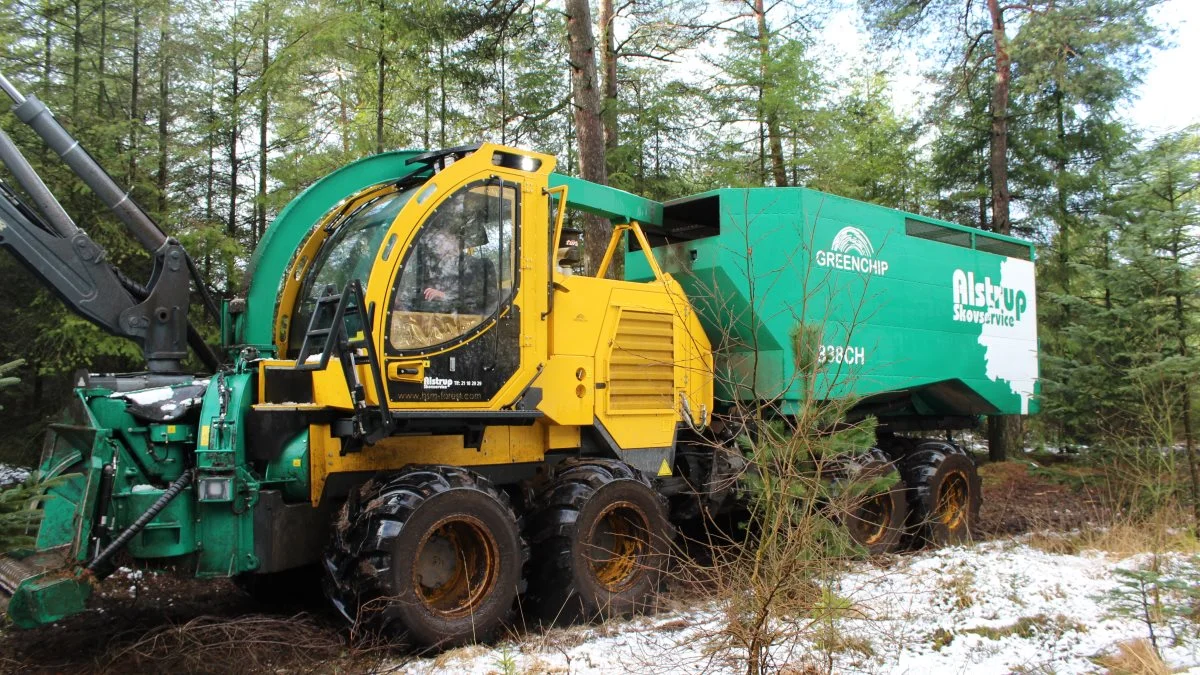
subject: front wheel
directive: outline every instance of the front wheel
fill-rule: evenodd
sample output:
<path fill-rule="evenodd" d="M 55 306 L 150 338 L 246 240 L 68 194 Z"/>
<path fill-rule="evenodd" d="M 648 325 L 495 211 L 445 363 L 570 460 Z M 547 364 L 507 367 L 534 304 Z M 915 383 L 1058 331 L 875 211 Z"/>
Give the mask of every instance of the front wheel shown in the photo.
<path fill-rule="evenodd" d="M 529 601 L 537 616 L 546 621 L 567 621 L 628 614 L 645 608 L 656 594 L 664 573 L 674 532 L 667 518 L 665 503 L 642 475 L 625 463 L 603 458 L 565 461 L 535 501 L 537 510 L 530 520 L 529 537 L 535 552 Z"/>
<path fill-rule="evenodd" d="M 333 542 L 325 557 L 326 591 L 337 608 L 350 621 L 382 633 L 405 632 L 416 646 L 441 648 L 489 639 L 506 620 L 519 590 L 526 553 L 514 514 L 505 495 L 484 478 L 463 469 L 444 466 L 415 467 L 383 480 L 373 480 L 359 487 L 342 508 L 334 526 Z"/>

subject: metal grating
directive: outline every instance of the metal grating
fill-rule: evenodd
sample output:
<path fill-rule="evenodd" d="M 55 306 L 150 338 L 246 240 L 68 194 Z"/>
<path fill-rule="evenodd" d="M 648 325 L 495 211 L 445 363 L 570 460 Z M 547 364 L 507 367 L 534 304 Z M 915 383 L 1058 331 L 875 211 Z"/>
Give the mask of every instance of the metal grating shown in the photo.
<path fill-rule="evenodd" d="M 609 409 L 613 411 L 641 411 L 669 409 L 673 408 L 674 364 L 673 320 L 670 314 L 641 311 L 623 310 L 610 352 L 608 385 Z"/>

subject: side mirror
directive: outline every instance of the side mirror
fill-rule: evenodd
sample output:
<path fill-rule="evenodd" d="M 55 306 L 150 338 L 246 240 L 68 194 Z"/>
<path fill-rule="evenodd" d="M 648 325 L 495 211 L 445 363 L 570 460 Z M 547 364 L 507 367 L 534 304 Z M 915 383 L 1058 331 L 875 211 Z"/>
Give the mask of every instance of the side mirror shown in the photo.
<path fill-rule="evenodd" d="M 578 247 L 560 247 L 558 250 L 557 260 L 559 266 L 575 266 L 579 264 L 581 260 L 580 252 Z"/>
<path fill-rule="evenodd" d="M 582 231 L 577 229 L 569 228 L 563 228 L 561 233 L 560 246 L 557 252 L 557 257 L 560 266 L 574 266 L 579 264 L 582 260 L 581 249 L 581 239 Z"/>

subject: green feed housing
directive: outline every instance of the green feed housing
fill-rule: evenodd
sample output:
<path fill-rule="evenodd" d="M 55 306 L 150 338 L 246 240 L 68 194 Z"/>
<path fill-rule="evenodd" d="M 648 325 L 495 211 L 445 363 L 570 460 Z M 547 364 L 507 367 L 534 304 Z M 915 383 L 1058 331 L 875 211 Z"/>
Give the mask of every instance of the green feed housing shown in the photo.
<path fill-rule="evenodd" d="M 802 188 L 721 189 L 665 203 L 661 228 L 651 228 L 650 245 L 663 268 L 681 283 L 701 317 L 716 352 L 716 397 L 725 404 L 769 401 L 785 414 L 795 414 L 805 399 L 854 400 L 859 410 L 881 417 L 936 419 L 940 417 L 1035 413 L 1038 408 L 1038 356 L 1033 245 L 1026 241 Z M 628 279 L 650 279 L 652 274 L 635 241 L 625 260 Z"/>

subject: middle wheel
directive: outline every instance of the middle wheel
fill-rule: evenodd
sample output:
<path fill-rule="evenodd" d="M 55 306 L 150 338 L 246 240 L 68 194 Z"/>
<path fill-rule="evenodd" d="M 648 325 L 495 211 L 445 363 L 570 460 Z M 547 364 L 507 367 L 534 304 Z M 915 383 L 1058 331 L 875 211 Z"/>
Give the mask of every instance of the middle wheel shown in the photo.
<path fill-rule="evenodd" d="M 623 462 L 605 459 L 567 460 L 556 469 L 552 479 L 536 498 L 536 511 L 529 522 L 528 535 L 534 551 L 533 570 L 528 596 L 535 614 L 544 621 L 568 621 L 626 614 L 645 608 L 659 588 L 668 558 L 674 531 L 667 518 L 665 503 L 641 474 Z"/>
<path fill-rule="evenodd" d="M 840 500 L 841 512 L 839 516 L 853 541 L 864 548 L 871 555 L 894 552 L 900 548 L 907 515 L 906 486 L 897 469 L 884 452 L 875 447 L 866 453 L 844 462 L 834 482 L 835 486 L 843 486 L 847 492 Z M 885 488 L 868 489 L 871 483 L 891 479 L 891 485 Z"/>

